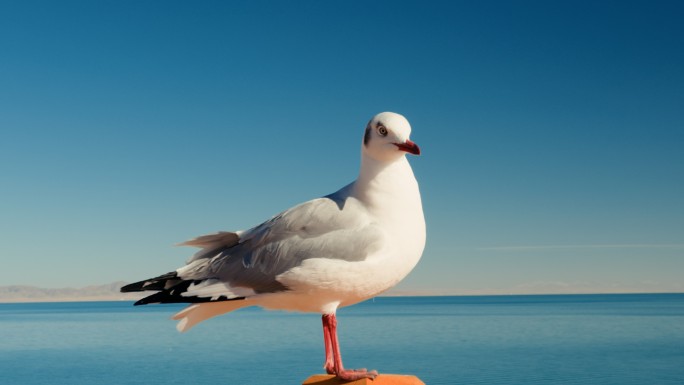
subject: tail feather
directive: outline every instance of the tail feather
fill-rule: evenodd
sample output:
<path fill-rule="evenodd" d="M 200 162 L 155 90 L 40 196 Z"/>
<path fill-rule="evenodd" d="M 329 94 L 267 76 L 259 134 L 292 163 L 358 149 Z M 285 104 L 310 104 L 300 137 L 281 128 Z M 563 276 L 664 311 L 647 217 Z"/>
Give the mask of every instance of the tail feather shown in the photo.
<path fill-rule="evenodd" d="M 196 304 L 192 304 L 176 314 L 171 318 L 174 320 L 178 320 L 177 329 L 180 332 L 186 332 L 198 323 L 213 317 L 251 305 L 248 300 L 243 299 L 241 300 L 235 300 L 219 302 L 212 302 Z"/>

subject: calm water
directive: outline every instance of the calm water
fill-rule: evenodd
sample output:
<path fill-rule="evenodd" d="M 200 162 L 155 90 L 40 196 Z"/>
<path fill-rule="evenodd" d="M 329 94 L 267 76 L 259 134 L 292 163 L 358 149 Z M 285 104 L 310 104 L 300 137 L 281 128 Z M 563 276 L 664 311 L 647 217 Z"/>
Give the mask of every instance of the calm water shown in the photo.
<path fill-rule="evenodd" d="M 470 297 L 420 297 L 380 298 L 339 311 L 340 336 L 345 366 L 374 368 L 383 373 L 413 373 L 430 384 L 684 384 L 684 294 L 654 294 L 646 295 L 500 296 Z M 324 357 L 320 316 L 246 309 L 205 322 L 184 335 L 175 331 L 175 322 L 168 320 L 179 306 L 133 307 L 127 302 L 0 304 L 0 383 L 5 384 L 299 384 L 311 374 L 321 372 Z"/>

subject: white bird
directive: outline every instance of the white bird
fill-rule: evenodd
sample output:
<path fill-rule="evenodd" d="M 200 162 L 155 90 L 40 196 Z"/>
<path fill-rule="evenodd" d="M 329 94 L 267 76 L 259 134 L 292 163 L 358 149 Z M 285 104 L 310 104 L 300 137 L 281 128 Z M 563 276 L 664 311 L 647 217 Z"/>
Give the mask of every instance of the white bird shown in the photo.
<path fill-rule="evenodd" d="M 390 112 L 383 112 L 373 117 L 366 126 L 362 144 L 360 173 L 356 180 L 332 194 L 300 204 L 275 216 L 262 224 L 245 231 L 225 232 L 201 236 L 181 244 L 202 248 L 182 267 L 169 273 L 125 286 L 121 292 L 154 290 L 158 292 L 138 301 L 136 305 L 159 303 L 192 303 L 172 318 L 180 321 L 176 327 L 182 332 L 209 318 L 248 306 L 258 306 L 262 308 L 322 313 L 326 357 L 324 367 L 327 372 L 345 380 L 376 377 L 377 371 L 349 370 L 343 367 L 337 335 L 336 309 L 372 298 L 392 287 L 405 277 L 419 261 L 425 245 L 426 230 L 418 184 L 405 154 L 420 154 L 420 148 L 408 138 L 412 129 L 404 116 Z"/>

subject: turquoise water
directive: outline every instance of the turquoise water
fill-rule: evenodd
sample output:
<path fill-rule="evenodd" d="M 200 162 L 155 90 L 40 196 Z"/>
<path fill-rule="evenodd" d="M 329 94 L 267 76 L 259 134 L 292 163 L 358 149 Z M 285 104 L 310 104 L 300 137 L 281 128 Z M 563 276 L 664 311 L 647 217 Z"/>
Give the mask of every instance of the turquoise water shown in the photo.
<path fill-rule="evenodd" d="M 369 367 L 387 373 L 415 374 L 429 384 L 684 384 L 684 294 L 644 294 L 640 295 L 488 296 L 476 297 L 385 297 L 340 310 L 338 316 L 343 357 L 347 367 Z M 311 374 L 321 373 L 324 358 L 320 317 L 316 315 L 245 309 L 205 322 L 186 334 L 176 333 L 175 322 L 167 320 L 180 306 L 132 307 L 130 302 L 90 302 L 82 303 L 0 304 L 0 384 L 299 384 Z"/>

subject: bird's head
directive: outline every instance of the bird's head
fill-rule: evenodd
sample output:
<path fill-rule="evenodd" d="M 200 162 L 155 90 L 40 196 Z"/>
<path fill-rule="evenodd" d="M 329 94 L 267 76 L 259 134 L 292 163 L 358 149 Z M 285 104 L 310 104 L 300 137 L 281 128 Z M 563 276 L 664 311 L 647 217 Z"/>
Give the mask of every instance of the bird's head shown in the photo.
<path fill-rule="evenodd" d="M 363 153 L 379 161 L 392 161 L 408 153 L 419 155 L 420 151 L 419 147 L 409 139 L 411 128 L 409 123 L 405 117 L 399 114 L 391 112 L 383 112 L 374 116 L 369 122 L 365 130 L 362 149 Z"/>

